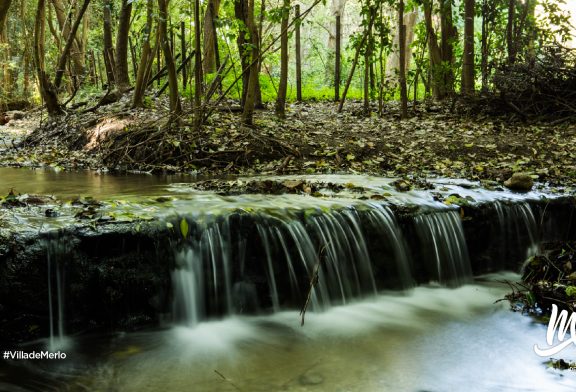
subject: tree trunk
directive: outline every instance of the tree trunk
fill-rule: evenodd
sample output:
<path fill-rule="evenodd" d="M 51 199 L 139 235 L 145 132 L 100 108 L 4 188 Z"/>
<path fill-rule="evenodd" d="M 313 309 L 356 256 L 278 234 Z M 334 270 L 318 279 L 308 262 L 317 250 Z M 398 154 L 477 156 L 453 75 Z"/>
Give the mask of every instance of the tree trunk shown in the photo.
<path fill-rule="evenodd" d="M 114 49 L 112 39 L 111 7 L 111 0 L 104 0 L 103 11 L 103 33 L 104 47 L 103 45 L 104 62 L 106 70 L 108 86 L 110 90 L 115 84 L 115 74 L 114 74 L 116 66 L 115 67 Z"/>
<path fill-rule="evenodd" d="M 244 23 L 249 32 L 240 31 L 237 38 L 237 43 L 241 59 L 242 73 L 242 92 L 241 103 L 244 107 L 250 82 L 250 74 L 254 69 L 256 73 L 254 92 L 254 106 L 262 106 L 261 99 L 259 78 L 258 77 L 261 63 L 261 59 L 258 60 L 255 69 L 251 65 L 251 56 L 256 52 L 256 59 L 258 56 L 260 43 L 258 31 L 254 19 L 254 5 L 252 0 L 235 0 L 235 17 Z M 252 3 L 252 23 L 252 29 L 248 28 L 250 16 L 250 3 Z M 250 37 L 249 41 L 245 37 Z"/>
<path fill-rule="evenodd" d="M 407 93 L 406 78 L 406 58 L 405 60 L 406 52 L 405 44 L 406 40 L 406 31 L 404 23 L 404 0 L 400 0 L 398 10 L 399 48 L 399 78 L 401 101 L 401 118 L 404 119 L 408 117 L 407 108 L 408 97 Z"/>
<path fill-rule="evenodd" d="M 482 92 L 487 92 L 488 90 L 488 34 L 489 14 L 488 16 L 489 9 L 488 0 L 482 0 L 482 21 L 481 44 L 481 82 L 482 86 L 481 88 Z"/>
<path fill-rule="evenodd" d="M 167 12 L 168 2 L 167 0 L 158 0 L 159 14 L 159 37 L 165 60 L 168 73 L 170 104 L 170 111 L 173 119 L 181 113 L 181 106 L 178 91 L 178 85 L 176 69 L 169 42 L 169 37 L 167 33 L 167 22 L 168 16 Z"/>
<path fill-rule="evenodd" d="M 12 97 L 14 88 L 13 87 L 12 74 L 10 65 L 11 53 L 11 47 L 8 36 L 8 31 L 7 21 L 6 17 L 2 23 L 3 30 L 0 36 L 0 45 L 5 45 L 5 50 L 3 50 L 0 56 L 0 64 L 2 71 L 2 78 L 0 81 L 0 92 L 5 99 L 8 100 Z"/>
<path fill-rule="evenodd" d="M 181 47 L 180 52 L 181 50 L 181 58 L 182 60 L 186 59 L 187 55 L 186 34 L 185 36 L 186 32 L 185 22 L 181 20 L 180 27 L 181 37 L 180 41 Z M 184 66 L 182 70 L 182 79 L 183 89 L 186 90 L 187 86 L 188 78 L 187 71 L 188 67 Z"/>
<path fill-rule="evenodd" d="M 296 21 L 295 26 L 295 45 L 296 69 L 296 81 L 297 101 L 300 102 L 302 101 L 302 84 L 301 61 L 301 47 L 300 24 L 301 26 L 300 17 L 300 6 L 298 3 L 295 7 L 295 17 Z"/>
<path fill-rule="evenodd" d="M 45 14 L 46 4 L 45 0 L 38 0 L 35 24 L 34 29 L 34 53 L 37 77 L 38 77 L 40 94 L 46 105 L 48 113 L 51 116 L 63 114 L 63 111 L 59 103 L 56 91 L 45 71 L 44 57 L 45 53 L 44 41 L 45 33 Z"/>
<path fill-rule="evenodd" d="M 67 16 L 66 12 L 68 7 L 63 4 L 62 0 L 51 0 L 56 14 L 56 18 L 64 41 L 67 41 L 71 33 L 72 11 Z M 81 48 L 79 44 L 79 40 L 75 37 L 71 47 L 70 57 L 72 58 L 73 68 L 73 72 L 75 76 L 81 76 L 84 72 L 84 63 Z"/>
<path fill-rule="evenodd" d="M 393 88 L 397 87 L 396 83 L 399 70 L 399 31 L 397 28 L 394 32 L 393 43 L 393 51 L 388 57 L 386 67 L 386 80 L 389 84 L 389 86 Z M 406 31 L 404 50 L 405 50 L 405 68 L 409 69 L 411 64 L 412 44 L 414 37 L 414 29 L 417 19 L 417 12 L 414 11 L 409 13 L 404 13 L 404 24 Z"/>
<path fill-rule="evenodd" d="M 363 95 L 363 111 L 365 116 L 370 116 L 370 83 L 369 78 L 370 80 L 370 58 L 368 50 L 367 51 L 367 47 L 364 54 L 364 60 Z"/>
<path fill-rule="evenodd" d="M 204 18 L 204 23 L 203 27 L 204 33 L 203 41 L 204 45 L 203 66 L 204 73 L 213 73 L 217 71 L 216 57 L 217 39 L 215 22 L 218 18 L 220 4 L 220 0 L 209 0 Z"/>
<path fill-rule="evenodd" d="M 242 94 L 240 98 L 241 105 L 244 105 L 246 99 L 246 95 L 249 82 L 249 56 L 250 50 L 246 38 L 249 34 L 241 29 L 240 30 L 237 37 L 237 44 L 241 62 L 242 76 Z M 235 6 L 235 18 L 243 22 L 245 27 L 247 27 L 248 0 L 235 0 L 234 4 Z"/>
<path fill-rule="evenodd" d="M 429 38 L 428 42 L 430 62 L 430 75 L 432 92 L 434 99 L 441 100 L 446 97 L 446 87 L 444 83 L 442 57 L 440 48 L 438 43 L 438 39 L 432 23 L 432 0 L 425 0 L 423 4 L 424 5 L 425 21 L 427 32 Z"/>
<path fill-rule="evenodd" d="M 368 36 L 367 31 L 371 30 L 376 16 L 374 13 L 370 13 L 368 26 L 365 30 L 359 45 L 357 46 L 351 68 L 347 78 L 342 97 L 339 104 L 337 112 L 339 113 L 342 111 L 343 107 L 347 94 L 349 88 L 357 65 L 361 49 L 365 47 L 366 41 Z"/>
<path fill-rule="evenodd" d="M 116 86 L 119 92 L 122 93 L 130 88 L 130 82 L 128 60 L 128 48 L 130 25 L 131 19 L 132 3 L 128 3 L 128 0 L 122 0 L 122 5 L 119 18 L 117 35 L 116 40 L 116 54 L 115 56 L 116 68 L 115 72 Z M 166 44 L 168 44 L 167 35 L 166 36 Z M 163 1 L 165 5 L 167 3 Z"/>
<path fill-rule="evenodd" d="M 262 40 L 264 32 L 264 21 L 266 13 L 266 0 L 261 0 L 260 5 L 260 14 L 259 21 L 258 25 L 256 29 L 258 36 L 258 45 L 260 49 L 263 44 Z M 255 108 L 261 109 L 265 108 L 262 98 L 262 94 L 259 76 L 256 80 L 256 85 Z M 259 55 L 257 70 L 257 74 L 260 75 L 264 59 Z"/>
<path fill-rule="evenodd" d="M 143 99 L 154 57 L 154 53 L 150 44 L 150 39 L 152 32 L 152 27 L 154 15 L 154 4 L 153 0 L 147 0 L 147 18 L 145 28 L 143 32 L 144 37 L 143 47 L 134 90 L 132 106 L 134 108 L 143 106 Z"/>
<path fill-rule="evenodd" d="M 5 24 L 8 13 L 11 3 L 12 0 L 0 0 L 0 35 L 2 35 L 4 31 Z"/>
<path fill-rule="evenodd" d="M 508 60 L 510 64 L 515 63 L 516 59 L 516 45 L 514 41 L 514 25 L 516 9 L 516 0 L 509 0 L 508 5 L 508 15 L 506 31 L 506 37 L 508 56 Z"/>
<path fill-rule="evenodd" d="M 442 68 L 442 76 L 444 88 L 447 96 L 453 95 L 454 91 L 454 62 L 455 62 L 453 46 L 457 39 L 457 32 L 453 22 L 452 11 L 452 0 L 440 0 L 441 37 L 441 51 L 443 67 Z"/>
<path fill-rule="evenodd" d="M 250 47 L 247 51 L 248 53 L 249 75 L 248 82 L 242 116 L 242 123 L 249 126 L 253 125 L 253 114 L 254 110 L 257 86 L 258 86 L 258 72 L 259 44 L 257 31 L 254 19 L 254 0 L 242 0 L 246 3 L 247 19 L 247 25 L 246 23 L 250 38 Z"/>
<path fill-rule="evenodd" d="M 475 76 L 474 36 L 475 0 L 465 0 L 464 41 L 463 66 L 462 67 L 462 93 L 465 94 L 470 95 L 474 94 L 475 86 Z"/>
<path fill-rule="evenodd" d="M 67 60 L 68 60 L 70 51 L 75 41 L 76 34 L 81 23 L 84 15 L 88 7 L 90 0 L 84 0 L 81 8 L 71 29 L 64 48 L 61 54 L 56 70 L 55 80 L 54 84 L 56 89 L 60 88 L 63 75 L 64 75 Z"/>
<path fill-rule="evenodd" d="M 201 39 L 200 18 L 200 0 L 195 0 L 194 7 L 195 31 L 195 89 L 194 100 L 195 112 L 194 121 L 196 129 L 199 129 L 202 123 L 202 113 L 201 100 L 203 92 L 203 84 L 202 61 Z"/>
<path fill-rule="evenodd" d="M 341 17 L 338 13 L 336 16 L 336 33 L 335 40 L 336 38 L 335 47 L 335 68 L 334 79 L 335 97 L 335 101 L 340 101 L 340 93 L 341 71 Z"/>
<path fill-rule="evenodd" d="M 285 118 L 285 110 L 287 90 L 288 72 L 288 28 L 290 9 L 290 0 L 284 0 L 283 5 L 281 25 L 281 53 L 280 76 L 279 86 L 277 96 L 275 111 L 276 115 L 280 118 Z"/>

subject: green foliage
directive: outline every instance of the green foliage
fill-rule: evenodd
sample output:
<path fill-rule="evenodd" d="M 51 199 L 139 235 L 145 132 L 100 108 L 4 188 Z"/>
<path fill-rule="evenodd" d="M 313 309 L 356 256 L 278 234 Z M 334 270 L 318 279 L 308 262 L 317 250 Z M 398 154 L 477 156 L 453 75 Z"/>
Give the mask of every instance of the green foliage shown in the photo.
<path fill-rule="evenodd" d="M 576 286 L 567 286 L 565 290 L 566 295 L 571 298 L 576 298 Z"/>
<path fill-rule="evenodd" d="M 187 238 L 189 230 L 189 226 L 187 220 L 184 218 L 182 218 L 180 222 L 180 231 L 183 237 L 183 238 Z"/>
<path fill-rule="evenodd" d="M 397 31 L 396 10 L 397 1 L 389 0 L 347 1 L 343 18 L 342 85 L 348 74 L 354 53 L 363 40 L 370 18 L 375 15 L 371 33 L 360 50 L 361 60 L 367 51 L 370 62 L 374 65 L 375 79 L 379 84 L 387 59 L 393 51 L 393 38 Z M 333 6 L 325 4 L 316 6 L 300 23 L 302 29 L 303 67 L 303 99 L 332 100 L 334 93 L 334 50 L 330 36 L 334 28 Z M 1 45 L 0 68 L 10 89 L 0 89 L 0 99 L 38 97 L 32 53 L 35 6 L 14 1 L 8 17 L 10 23 L 5 43 Z M 538 0 L 539 12 L 535 13 L 529 7 L 535 1 L 517 1 L 513 24 L 518 63 L 541 54 L 545 47 L 558 42 L 564 44 L 569 40 L 573 31 L 568 13 L 562 10 L 567 0 Z M 81 87 L 73 103 L 92 98 L 102 93 L 102 86 L 105 82 L 103 51 L 102 5 L 94 2 L 90 7 L 88 20 L 79 30 L 77 40 L 86 44 L 85 74 L 72 79 L 66 71 L 64 82 L 66 86 L 60 93 L 64 101 L 74 89 L 74 81 Z M 476 0 L 476 62 L 480 65 L 482 32 L 481 27 L 483 22 L 486 32 L 488 73 L 491 77 L 498 66 L 508 62 L 506 32 L 509 0 Z M 262 17 L 262 48 L 271 46 L 271 50 L 265 54 L 260 78 L 263 100 L 267 102 L 275 101 L 279 75 L 279 55 L 276 38 L 280 32 L 279 22 L 286 13 L 294 17 L 293 9 L 285 7 L 281 0 L 266 4 L 266 10 L 260 9 L 262 2 L 255 1 L 255 20 L 258 26 Z M 248 29 L 235 15 L 235 0 L 223 0 L 221 4 L 216 24 L 220 59 L 227 57 L 237 65 L 223 80 L 223 88 L 229 87 L 240 74 L 240 50 L 251 49 L 249 43 L 239 50 L 237 42 L 239 35 L 249 40 Z M 428 37 L 422 21 L 422 0 L 406 0 L 406 12 L 418 11 L 420 16 L 412 46 L 411 68 L 408 72 L 408 81 L 413 92 L 414 82 L 421 98 L 423 93 L 422 76 L 429 73 Z M 193 46 L 193 3 L 188 1 L 175 0 L 170 2 L 168 35 L 174 38 L 174 53 L 179 55 L 181 38 L 185 41 L 189 51 Z M 131 43 L 130 74 L 133 82 L 135 75 L 133 68 L 138 66 L 145 38 L 150 35 L 154 47 L 156 30 L 146 31 L 146 0 L 134 1 L 130 33 Z M 61 36 L 54 9 L 47 14 L 45 63 L 47 73 L 53 73 L 59 53 L 65 41 Z M 462 65 L 462 1 L 454 3 L 453 17 L 455 25 L 460 33 L 451 44 L 454 51 L 454 61 L 442 64 L 440 70 L 432 70 L 435 75 L 454 74 L 457 83 Z M 295 100 L 294 59 L 294 35 L 290 37 L 290 70 L 288 100 Z M 348 97 L 354 99 L 362 97 L 363 70 L 359 69 L 353 79 Z M 120 0 L 111 0 L 114 34 L 117 30 L 117 21 L 120 5 Z M 384 96 L 393 99 L 398 95 L 392 84 L 385 86 Z M 230 98 L 239 99 L 241 86 L 240 81 L 230 92 Z M 189 84 L 185 89 L 181 85 L 180 94 L 192 98 L 193 88 Z M 201 14 L 205 15 L 208 1 L 201 3 Z M 95 65 L 99 83 L 90 74 Z M 183 38 L 180 29 L 181 20 L 186 25 Z M 440 12 L 438 2 L 434 2 L 436 17 Z M 207 86 L 214 75 L 207 75 L 204 82 Z M 158 66 L 156 58 L 152 68 L 154 75 Z M 303 13 L 311 3 L 301 4 Z M 144 105 L 152 104 L 148 98 Z M 91 53 L 95 56 L 92 64 Z"/>

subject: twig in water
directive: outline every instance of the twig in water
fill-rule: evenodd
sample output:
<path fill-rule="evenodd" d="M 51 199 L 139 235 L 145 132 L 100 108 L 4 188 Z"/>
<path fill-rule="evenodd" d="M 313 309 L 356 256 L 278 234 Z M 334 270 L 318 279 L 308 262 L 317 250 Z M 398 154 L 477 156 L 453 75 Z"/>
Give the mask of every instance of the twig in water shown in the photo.
<path fill-rule="evenodd" d="M 317 260 L 317 262 L 314 268 L 312 275 L 310 279 L 310 284 L 306 300 L 300 312 L 301 320 L 301 326 L 303 326 L 305 322 L 305 315 L 311 299 L 312 293 L 314 286 L 318 283 L 319 275 L 320 263 L 322 259 L 321 257 L 324 252 L 326 248 L 325 244 L 320 251 Z"/>
<path fill-rule="evenodd" d="M 225 381 L 227 382 L 237 390 L 240 391 L 242 391 L 243 390 L 236 385 L 230 380 L 227 378 L 221 373 L 217 370 L 215 368 L 214 372 L 218 375 Z"/>

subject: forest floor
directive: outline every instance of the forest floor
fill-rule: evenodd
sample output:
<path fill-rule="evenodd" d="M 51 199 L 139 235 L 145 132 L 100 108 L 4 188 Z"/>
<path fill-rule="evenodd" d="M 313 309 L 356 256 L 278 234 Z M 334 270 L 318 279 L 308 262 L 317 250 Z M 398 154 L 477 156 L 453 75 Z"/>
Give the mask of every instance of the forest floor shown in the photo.
<path fill-rule="evenodd" d="M 23 120 L 14 120 L 0 127 L 0 165 L 32 167 L 49 166 L 62 169 L 82 169 L 154 172 L 190 172 L 203 177 L 234 175 L 340 173 L 364 173 L 392 177 L 413 177 L 424 178 L 436 176 L 502 182 L 515 172 L 529 173 L 537 182 L 574 189 L 576 182 L 576 123 L 522 122 L 511 116 L 494 116 L 477 113 L 458 114 L 451 111 L 452 107 L 422 102 L 407 120 L 399 121 L 397 103 L 388 103 L 381 118 L 374 112 L 370 117 L 364 116 L 359 102 L 348 102 L 341 113 L 337 113 L 337 104 L 330 102 L 310 102 L 289 104 L 285 121 L 277 119 L 271 110 L 256 111 L 254 128 L 241 126 L 238 112 L 233 109 L 233 103 L 214 111 L 200 131 L 193 130 L 191 117 L 182 116 L 178 127 L 167 127 L 167 111 L 162 100 L 153 103 L 154 109 L 129 109 L 129 100 L 124 100 L 96 111 L 70 115 L 57 120 L 51 119 L 38 110 L 29 112 Z"/>

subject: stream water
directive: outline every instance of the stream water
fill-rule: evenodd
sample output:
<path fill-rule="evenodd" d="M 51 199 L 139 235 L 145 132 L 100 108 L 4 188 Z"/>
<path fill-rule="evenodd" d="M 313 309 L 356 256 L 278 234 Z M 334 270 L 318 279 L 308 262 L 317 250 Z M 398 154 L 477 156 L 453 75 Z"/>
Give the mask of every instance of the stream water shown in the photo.
<path fill-rule="evenodd" d="M 517 275 L 501 274 L 481 278 L 472 284 L 453 289 L 437 287 L 419 287 L 404 293 L 381 294 L 371 299 L 332 308 L 324 313 L 307 313 L 305 325 L 301 327 L 298 312 L 279 312 L 269 316 L 251 317 L 233 316 L 222 320 L 200 323 L 193 327 L 179 326 L 158 331 L 72 338 L 73 343 L 67 350 L 68 360 L 25 364 L 14 362 L 0 369 L 0 390 L 13 391 L 175 391 L 428 391 L 573 391 L 576 386 L 576 374 L 547 369 L 543 359 L 534 354 L 532 345 L 545 342 L 545 326 L 531 322 L 529 318 L 509 311 L 506 302 L 494 303 L 508 291 L 507 286 L 497 281 L 518 279 Z M 561 353 L 565 359 L 576 359 L 572 349 Z"/>
<path fill-rule="evenodd" d="M 65 236 L 42 241 L 46 254 L 46 295 L 49 337 L 18 346 L 25 351 L 46 349 L 66 351 L 67 359 L 47 361 L 3 360 L 0 364 L 0 391 L 400 391 L 574 391 L 576 376 L 548 369 L 533 351 L 533 345 L 545 342 L 545 326 L 509 311 L 507 302 L 497 302 L 510 290 L 503 280 L 519 280 L 518 274 L 501 273 L 474 278 L 461 210 L 437 201 L 438 196 L 456 194 L 475 203 L 489 203 L 495 217 L 489 228 L 492 236 L 503 241 L 498 258 L 506 259 L 519 250 L 527 256 L 534 255 L 540 238 L 539 225 L 527 200 L 537 200 L 544 195 L 535 191 L 522 195 L 506 192 L 484 190 L 467 181 L 436 180 L 436 194 L 426 191 L 395 192 L 390 179 L 359 176 L 316 176 L 318 180 L 360 185 L 370 192 L 385 193 L 386 203 L 360 199 L 351 192 L 335 195 L 323 189 L 324 197 L 291 195 L 275 196 L 256 195 L 224 196 L 189 188 L 190 177 L 118 176 L 90 173 L 61 173 L 0 168 L 0 188 L 15 188 L 22 193 L 51 193 L 63 198 L 86 195 L 107 199 L 170 195 L 170 199 L 154 206 L 152 216 L 180 232 L 179 242 L 163 260 L 174 265 L 170 276 L 172 305 L 156 329 L 139 332 L 92 333 L 80 330 L 66 331 L 66 320 L 74 318 L 66 308 L 66 289 L 77 284 L 63 266 L 74 264 L 76 244 Z M 27 226 L 31 232 L 45 226 L 44 217 L 35 217 L 33 212 L 18 217 L 20 226 Z M 315 273 L 319 280 L 310 293 L 310 302 L 303 327 L 298 311 Z M 400 220 L 392 206 L 422 207 L 421 213 Z M 576 358 L 576 353 L 566 350 L 561 355 L 566 359 Z"/>

